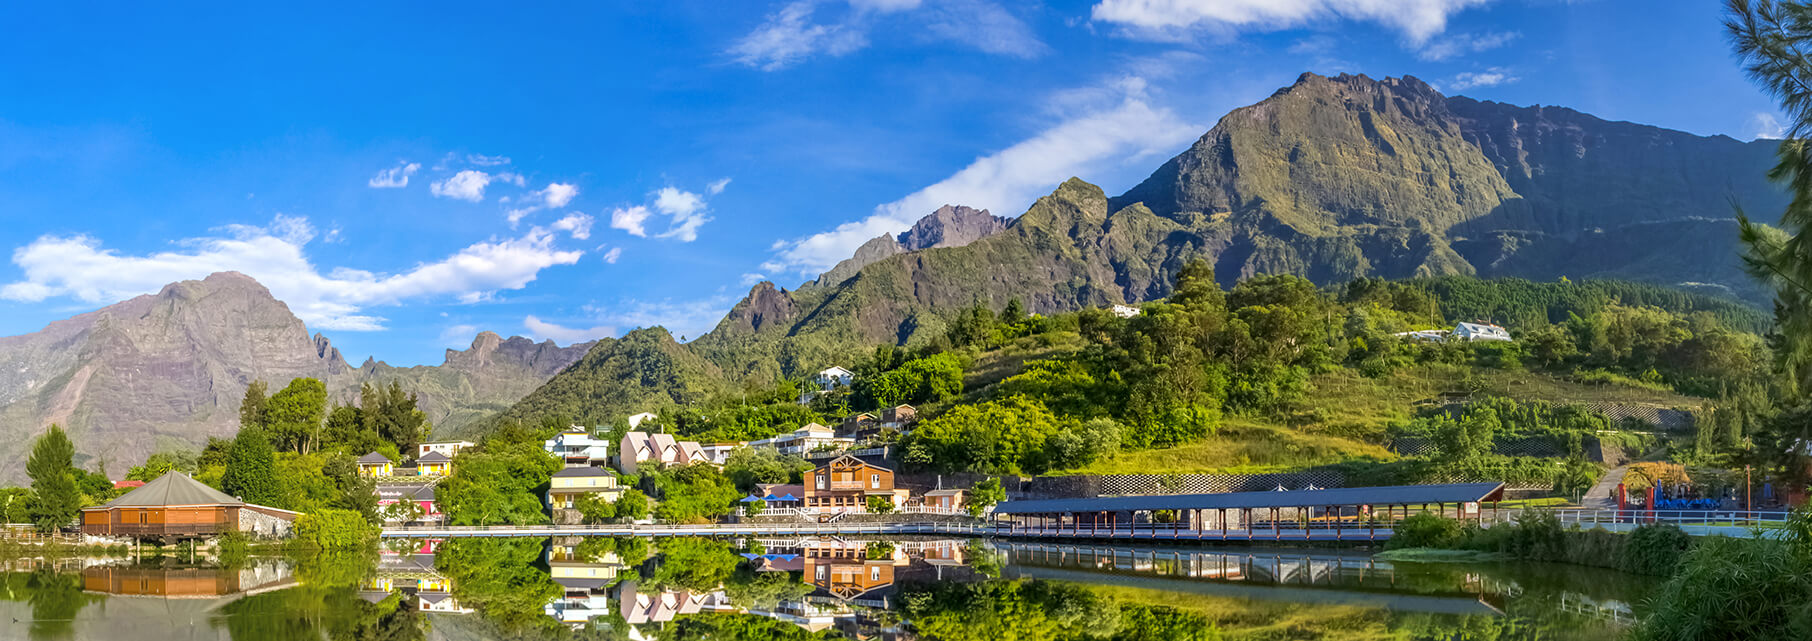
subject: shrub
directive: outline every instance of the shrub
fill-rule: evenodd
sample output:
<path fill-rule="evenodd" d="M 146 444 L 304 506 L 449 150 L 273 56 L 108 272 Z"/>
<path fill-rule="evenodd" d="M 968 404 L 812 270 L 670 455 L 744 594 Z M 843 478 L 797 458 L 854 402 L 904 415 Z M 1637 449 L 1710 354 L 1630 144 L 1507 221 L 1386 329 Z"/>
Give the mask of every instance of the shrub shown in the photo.
<path fill-rule="evenodd" d="M 1812 568 L 1787 545 L 1776 541 L 1712 537 L 1699 542 L 1680 559 L 1677 570 L 1651 599 L 1650 613 L 1633 636 L 1640 641 L 1668 641 L 1696 639 L 1741 639 L 1763 641 L 1812 639 L 1812 611 L 1807 608 L 1806 595 L 1812 593 Z"/>
<path fill-rule="evenodd" d="M 349 510 L 325 509 L 299 516 L 294 523 L 294 531 L 297 541 L 302 545 L 319 549 L 342 549 L 362 547 L 374 540 L 378 529 L 369 524 L 360 513 Z"/>
<path fill-rule="evenodd" d="M 866 498 L 866 507 L 868 512 L 874 514 L 889 514 L 893 512 L 895 507 L 891 498 L 880 496 L 870 496 Z"/>
<path fill-rule="evenodd" d="M 1676 568 L 1681 557 L 1692 546 L 1692 538 L 1676 526 L 1669 524 L 1648 524 L 1637 528 L 1628 535 L 1620 563 L 1621 569 L 1627 572 L 1660 576 L 1670 576 Z"/>
<path fill-rule="evenodd" d="M 1391 538 L 1385 549 L 1424 548 L 1453 548 L 1460 542 L 1462 535 L 1461 524 L 1456 520 L 1425 512 L 1407 517 L 1396 524 Z"/>

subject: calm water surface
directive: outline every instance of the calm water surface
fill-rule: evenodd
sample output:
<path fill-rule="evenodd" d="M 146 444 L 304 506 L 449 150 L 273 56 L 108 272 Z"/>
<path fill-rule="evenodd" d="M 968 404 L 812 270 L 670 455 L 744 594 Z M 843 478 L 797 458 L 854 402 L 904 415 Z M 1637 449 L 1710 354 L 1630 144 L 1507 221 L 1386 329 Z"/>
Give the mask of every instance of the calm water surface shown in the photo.
<path fill-rule="evenodd" d="M 1337 550 L 1108 546 L 957 540 L 786 539 L 654 541 L 560 538 L 390 542 L 380 553 L 299 558 L 254 558 L 229 562 L 178 558 L 17 560 L 0 563 L 0 640 L 174 640 L 781 639 L 849 638 L 960 641 L 990 639 L 1617 639 L 1638 614 L 1651 580 L 1610 571 L 1539 564 L 1430 564 L 1377 562 L 1364 553 Z"/>

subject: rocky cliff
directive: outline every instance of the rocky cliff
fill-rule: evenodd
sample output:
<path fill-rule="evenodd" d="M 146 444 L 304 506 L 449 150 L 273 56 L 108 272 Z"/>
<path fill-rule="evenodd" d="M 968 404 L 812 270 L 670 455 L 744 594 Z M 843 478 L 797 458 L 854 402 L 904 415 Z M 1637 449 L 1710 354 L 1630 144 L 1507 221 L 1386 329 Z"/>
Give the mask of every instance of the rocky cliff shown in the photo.
<path fill-rule="evenodd" d="M 51 422 L 67 426 L 78 447 L 78 463 L 88 467 L 102 459 L 116 476 L 161 447 L 204 443 L 208 436 L 229 436 L 236 430 L 238 405 L 249 382 L 263 379 L 276 390 L 298 376 L 323 379 L 338 400 L 354 399 L 360 383 L 398 380 L 421 395 L 422 404 L 438 430 L 507 407 L 584 354 L 591 344 L 565 347 L 481 333 L 468 351 L 449 350 L 445 365 L 396 369 L 379 362 L 351 368 L 324 335 L 310 336 L 304 324 L 255 280 L 237 273 L 217 273 L 202 280 L 172 283 L 156 294 L 142 296 L 52 324 L 33 334 L 0 338 L 0 483 L 21 482 L 31 439 Z"/>
<path fill-rule="evenodd" d="M 963 246 L 1005 229 L 1011 219 L 991 215 L 987 210 L 978 210 L 965 206 L 945 205 L 919 220 L 896 239 L 891 233 L 871 239 L 858 247 L 854 254 L 806 285 L 810 287 L 834 286 L 848 279 L 865 266 L 898 254 L 936 248 Z"/>

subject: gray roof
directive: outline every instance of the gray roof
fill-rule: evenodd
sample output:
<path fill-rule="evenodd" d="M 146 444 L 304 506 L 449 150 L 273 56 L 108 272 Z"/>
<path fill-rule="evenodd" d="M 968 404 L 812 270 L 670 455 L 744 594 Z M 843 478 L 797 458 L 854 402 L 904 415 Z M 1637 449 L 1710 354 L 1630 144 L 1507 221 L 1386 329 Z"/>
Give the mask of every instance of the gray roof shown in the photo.
<path fill-rule="evenodd" d="M 379 464 L 393 462 L 389 458 L 377 452 L 374 451 L 357 459 L 357 462 L 363 464 Z"/>
<path fill-rule="evenodd" d="M 957 489 L 938 489 L 924 492 L 923 496 L 944 496 L 949 495 L 953 496 L 962 494 L 965 490 Z"/>
<path fill-rule="evenodd" d="M 451 458 L 437 451 L 432 451 L 427 454 L 421 456 L 417 459 L 416 463 L 427 463 L 446 462 L 451 461 Z"/>
<path fill-rule="evenodd" d="M 184 473 L 172 471 L 138 488 L 100 506 L 104 508 L 123 507 L 187 506 L 196 505 L 247 505 L 244 502 L 195 480 Z"/>
<path fill-rule="evenodd" d="M 614 476 L 614 474 L 608 470 L 600 467 L 582 466 L 583 467 L 568 467 L 556 472 L 551 476 L 560 478 L 581 477 L 605 477 Z"/>
<path fill-rule="evenodd" d="M 1503 483 L 1487 482 L 1483 483 L 1343 488 L 1309 490 L 1171 495 L 1157 495 L 1017 501 L 1002 502 L 995 507 L 995 514 L 1011 514 L 1183 509 L 1245 509 L 1283 507 L 1304 507 L 1476 502 L 1486 500 L 1495 495 L 1501 497 Z"/>

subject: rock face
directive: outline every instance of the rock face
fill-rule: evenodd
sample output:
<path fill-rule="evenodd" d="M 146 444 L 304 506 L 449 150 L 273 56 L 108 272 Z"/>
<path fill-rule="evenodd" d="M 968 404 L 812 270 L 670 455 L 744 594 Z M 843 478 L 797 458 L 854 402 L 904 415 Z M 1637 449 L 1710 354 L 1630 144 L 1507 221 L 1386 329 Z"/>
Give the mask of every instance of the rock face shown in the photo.
<path fill-rule="evenodd" d="M 471 351 L 449 352 L 447 365 L 396 370 L 380 363 L 351 368 L 324 335 L 310 336 L 304 324 L 255 280 L 238 273 L 217 273 L 202 280 L 173 283 L 154 295 L 145 295 L 52 324 L 37 333 L 0 338 L 0 483 L 20 483 L 31 439 L 53 421 L 69 429 L 78 449 L 78 463 L 89 468 L 99 458 L 117 476 L 162 446 L 203 443 L 208 436 L 230 436 L 237 428 L 237 408 L 248 383 L 262 378 L 275 390 L 298 377 L 322 378 L 339 399 L 355 397 L 359 383 L 398 380 L 421 394 L 423 406 L 438 429 L 469 414 L 508 406 L 583 354 L 590 344 L 561 348 L 517 338 L 504 341 L 491 334 L 480 335 Z"/>
<path fill-rule="evenodd" d="M 891 233 L 871 239 L 860 246 L 850 258 L 842 261 L 805 287 L 834 286 L 854 275 L 863 267 L 898 254 L 935 248 L 960 247 L 1005 229 L 1010 219 L 991 215 L 987 210 L 978 210 L 965 206 L 944 205 L 934 212 L 922 218 L 896 239 Z"/>

